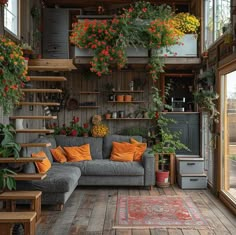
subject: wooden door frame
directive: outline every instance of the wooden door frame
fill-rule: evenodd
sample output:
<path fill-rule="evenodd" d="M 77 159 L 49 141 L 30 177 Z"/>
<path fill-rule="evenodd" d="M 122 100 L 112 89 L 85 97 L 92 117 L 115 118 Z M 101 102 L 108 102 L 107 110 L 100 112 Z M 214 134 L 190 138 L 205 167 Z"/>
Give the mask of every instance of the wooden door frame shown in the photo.
<path fill-rule="evenodd" d="M 217 154 L 216 161 L 217 159 L 215 168 L 216 170 L 214 176 L 216 178 L 215 182 L 216 182 L 217 191 L 219 194 L 220 199 L 235 213 L 236 211 L 236 206 L 233 202 L 225 193 L 222 189 L 222 184 L 221 175 L 224 174 L 222 167 L 223 167 L 222 163 L 221 154 L 222 150 L 223 152 L 222 145 L 222 128 L 221 123 L 223 119 L 224 114 L 220 113 L 220 119 L 219 123 L 216 128 L 217 133 L 219 133 L 219 137 L 216 142 L 217 146 L 216 153 Z M 221 96 L 221 77 L 236 70 L 236 55 L 231 55 L 223 65 L 223 63 L 218 67 L 217 76 L 217 81 L 216 85 L 217 91 L 220 95 L 220 98 Z M 218 101 L 218 105 L 220 112 L 222 109 L 222 105 L 221 98 Z"/>

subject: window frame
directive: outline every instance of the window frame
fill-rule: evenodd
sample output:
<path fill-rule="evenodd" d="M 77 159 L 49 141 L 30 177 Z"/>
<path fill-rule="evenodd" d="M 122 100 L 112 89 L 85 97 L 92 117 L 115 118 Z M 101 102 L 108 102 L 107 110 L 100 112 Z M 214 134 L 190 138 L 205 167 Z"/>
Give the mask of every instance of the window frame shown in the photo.
<path fill-rule="evenodd" d="M 21 27 L 20 23 L 21 11 L 20 12 L 21 6 L 21 2 L 20 0 L 16 0 L 17 4 L 17 34 L 16 34 L 8 28 L 6 27 L 5 22 L 5 17 L 6 5 L 4 8 L 4 30 L 5 34 L 14 40 L 20 40 L 21 38 Z"/>
<path fill-rule="evenodd" d="M 213 29 L 211 33 L 212 40 L 213 41 L 209 43 L 209 35 L 207 38 L 208 33 L 207 32 L 207 28 L 206 19 L 208 19 L 207 11 L 207 7 L 209 4 L 209 0 L 204 0 L 204 6 L 203 4 L 204 12 L 204 19 L 203 23 L 204 31 L 203 29 L 204 35 L 203 39 L 204 37 L 203 44 L 204 50 L 207 50 L 217 41 L 225 34 L 222 31 L 221 33 L 217 32 L 217 25 L 220 23 L 216 21 L 216 18 L 219 17 L 216 13 L 217 13 L 217 6 L 219 6 L 220 2 L 217 0 L 212 0 L 212 7 L 213 11 L 212 15 L 213 19 L 213 23 L 212 25 Z M 231 21 L 231 13 L 229 10 L 229 14 L 227 18 L 229 19 L 228 25 Z M 229 1 L 230 5 L 231 7 L 232 2 L 233 1 Z M 219 36 L 216 35 L 220 34 L 219 35 Z M 230 9 L 230 7 L 228 8 Z"/>

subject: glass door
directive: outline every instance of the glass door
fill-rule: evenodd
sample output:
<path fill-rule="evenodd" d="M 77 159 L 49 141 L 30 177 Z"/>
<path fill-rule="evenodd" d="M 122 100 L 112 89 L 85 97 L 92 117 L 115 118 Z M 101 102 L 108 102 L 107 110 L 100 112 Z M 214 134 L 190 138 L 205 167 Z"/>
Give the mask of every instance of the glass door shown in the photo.
<path fill-rule="evenodd" d="M 228 197 L 235 203 L 236 201 L 236 71 L 225 74 L 221 78 L 221 103 L 222 123 L 223 137 L 222 142 L 221 163 L 222 167 L 221 182 L 221 190 L 225 192 Z"/>

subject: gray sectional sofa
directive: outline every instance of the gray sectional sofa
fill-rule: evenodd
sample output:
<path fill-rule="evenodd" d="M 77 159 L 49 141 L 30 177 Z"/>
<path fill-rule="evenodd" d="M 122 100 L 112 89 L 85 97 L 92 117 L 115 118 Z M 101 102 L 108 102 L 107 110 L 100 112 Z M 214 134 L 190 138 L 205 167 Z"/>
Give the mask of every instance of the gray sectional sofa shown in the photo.
<path fill-rule="evenodd" d="M 23 148 L 22 156 L 26 157 L 30 157 L 33 152 L 38 152 L 43 150 L 47 155 L 52 164 L 51 169 L 47 172 L 47 176 L 44 180 L 34 181 L 17 181 L 17 190 L 40 190 L 43 192 L 42 197 L 42 204 L 56 204 L 61 208 L 66 202 L 74 190 L 78 185 L 89 186 L 146 186 L 150 187 L 155 184 L 154 155 L 149 153 L 150 149 L 145 151 L 141 162 L 119 162 L 109 160 L 113 141 L 120 142 L 129 142 L 131 136 L 109 135 L 103 138 L 85 137 L 74 137 L 59 135 L 57 136 L 45 136 L 33 141 L 39 143 L 50 142 L 51 146 L 46 148 L 38 147 L 31 147 Z M 89 143 L 92 159 L 91 161 L 72 162 L 60 163 L 54 162 L 51 154 L 50 149 L 59 146 L 78 146 Z M 34 163 L 29 163 L 24 166 L 24 173 L 36 173 L 36 168 Z M 143 137 L 138 136 L 132 137 L 141 142 Z"/>

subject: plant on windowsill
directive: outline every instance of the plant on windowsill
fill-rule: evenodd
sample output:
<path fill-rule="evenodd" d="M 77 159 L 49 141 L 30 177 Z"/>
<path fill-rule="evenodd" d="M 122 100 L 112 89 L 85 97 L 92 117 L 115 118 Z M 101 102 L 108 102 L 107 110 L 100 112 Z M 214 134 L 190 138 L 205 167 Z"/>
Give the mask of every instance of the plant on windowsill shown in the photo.
<path fill-rule="evenodd" d="M 0 106 L 2 106 L 4 114 L 8 114 L 13 109 L 14 105 L 18 103 L 24 94 L 21 90 L 24 86 L 25 82 L 29 81 L 29 77 L 27 75 L 27 69 L 25 65 L 25 62 L 21 48 L 12 41 L 4 36 L 0 36 L 0 94 Z"/>

